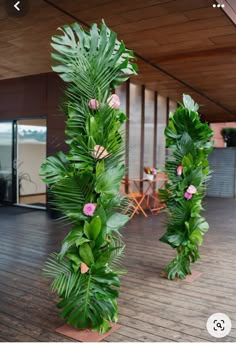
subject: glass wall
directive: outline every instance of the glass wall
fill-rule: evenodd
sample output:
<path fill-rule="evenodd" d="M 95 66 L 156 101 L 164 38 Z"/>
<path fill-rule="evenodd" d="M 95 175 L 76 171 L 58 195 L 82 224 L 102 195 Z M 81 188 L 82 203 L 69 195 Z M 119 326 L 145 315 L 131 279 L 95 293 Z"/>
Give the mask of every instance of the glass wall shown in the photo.
<path fill-rule="evenodd" d="M 21 120 L 17 121 L 17 182 L 16 186 L 17 190 L 17 203 L 20 204 L 38 206 L 45 206 L 46 202 L 46 187 L 39 175 L 40 166 L 46 157 L 46 138 L 47 134 L 46 119 L 33 119 L 31 120 Z"/>
<path fill-rule="evenodd" d="M 126 113 L 126 101 L 129 99 L 128 115 L 129 121 L 125 124 L 129 143 L 126 148 L 128 156 L 127 165 L 128 176 L 130 179 L 143 177 L 143 168 L 144 166 L 155 167 L 159 169 L 164 169 L 166 154 L 164 130 L 166 126 L 169 114 L 167 113 L 176 109 L 176 102 L 169 99 L 158 94 L 152 90 L 144 88 L 144 95 L 142 94 L 143 90 L 143 86 L 131 83 L 127 89 L 127 85 L 122 85 L 116 92 L 121 99 L 121 108 Z M 142 114 L 144 116 L 144 120 L 142 123 Z"/>
<path fill-rule="evenodd" d="M 13 178 L 13 140 L 13 125 L 12 121 L 7 123 L 0 123 L 0 204 L 4 202 L 13 202 L 12 188 Z"/>

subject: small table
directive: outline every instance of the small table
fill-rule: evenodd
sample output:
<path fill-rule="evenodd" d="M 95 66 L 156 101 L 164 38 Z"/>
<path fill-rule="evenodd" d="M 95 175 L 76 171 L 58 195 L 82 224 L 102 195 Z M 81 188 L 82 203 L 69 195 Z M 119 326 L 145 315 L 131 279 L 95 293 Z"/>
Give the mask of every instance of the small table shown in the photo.
<path fill-rule="evenodd" d="M 158 187 L 162 189 L 167 181 L 167 175 L 163 173 L 160 173 L 156 175 L 156 176 L 153 180 L 145 179 L 134 179 L 130 180 L 134 183 L 134 185 L 138 192 L 142 194 L 144 196 L 143 200 L 145 200 L 147 208 L 149 209 L 152 214 L 158 214 L 159 210 L 161 209 L 165 207 L 166 206 L 162 205 L 158 208 L 159 199 L 158 198 L 158 193 L 155 189 L 156 184 L 161 182 L 161 186 Z M 140 183 L 141 183 L 145 186 L 146 183 L 146 186 L 143 191 L 141 190 L 140 189 Z M 153 205 L 151 205 L 151 200 L 153 201 Z"/>

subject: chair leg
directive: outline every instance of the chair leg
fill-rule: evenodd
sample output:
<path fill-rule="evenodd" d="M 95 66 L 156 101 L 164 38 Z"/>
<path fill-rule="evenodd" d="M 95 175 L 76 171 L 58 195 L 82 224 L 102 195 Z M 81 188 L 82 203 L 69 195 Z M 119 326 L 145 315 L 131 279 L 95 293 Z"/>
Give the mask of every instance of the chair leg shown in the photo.
<path fill-rule="evenodd" d="M 127 214 L 130 208 L 133 207 L 133 211 L 130 212 L 132 212 L 130 216 L 128 216 L 132 219 L 136 212 L 138 215 L 140 210 L 146 218 L 147 216 L 147 215 L 142 206 L 141 205 L 145 197 L 146 196 L 142 196 L 142 197 L 139 201 L 134 197 L 132 197 L 133 206 L 132 203 L 122 212 L 125 214 Z"/>
<path fill-rule="evenodd" d="M 134 199 L 137 204 L 138 209 L 142 212 L 145 217 L 147 217 L 147 215 L 142 206 L 141 205 L 143 201 L 145 198 L 145 196 L 144 196 L 139 200 L 141 201 L 137 201 L 135 197 Z"/>

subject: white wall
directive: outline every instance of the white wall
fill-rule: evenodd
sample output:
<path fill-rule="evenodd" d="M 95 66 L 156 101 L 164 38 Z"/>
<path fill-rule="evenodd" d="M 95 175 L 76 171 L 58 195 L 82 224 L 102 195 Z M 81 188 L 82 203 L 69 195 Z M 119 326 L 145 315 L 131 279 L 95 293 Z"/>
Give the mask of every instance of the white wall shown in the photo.
<path fill-rule="evenodd" d="M 39 172 L 40 166 L 46 157 L 46 143 L 32 143 L 19 143 L 18 148 L 18 164 L 19 168 L 18 171 L 19 174 L 25 173 L 29 174 L 30 178 L 35 183 L 31 183 L 23 180 L 22 183 L 21 195 L 38 194 L 46 192 L 46 188 L 44 184 L 39 176 Z"/>

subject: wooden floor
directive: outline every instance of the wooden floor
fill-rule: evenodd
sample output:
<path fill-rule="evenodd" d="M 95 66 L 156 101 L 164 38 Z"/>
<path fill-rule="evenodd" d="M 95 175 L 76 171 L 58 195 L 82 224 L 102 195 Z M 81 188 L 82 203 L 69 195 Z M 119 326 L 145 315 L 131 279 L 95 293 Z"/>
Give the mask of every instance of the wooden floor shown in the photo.
<path fill-rule="evenodd" d="M 172 341 L 178 342 L 183 341 L 218 341 L 207 333 L 205 326 L 208 317 L 215 312 L 224 312 L 232 319 L 233 329 L 228 337 L 220 340 L 236 342 L 236 211 L 236 201 L 231 199 L 207 199 L 206 214 L 211 227 L 202 247 L 202 260 L 194 266 L 195 270 L 202 271 L 203 275 L 198 280 L 191 284 L 163 279 L 159 275 L 161 270 L 173 256 L 173 252 L 167 245 L 160 243 L 158 239 L 163 231 L 161 224 L 163 216 L 151 216 L 146 219 L 138 216 L 131 221 L 123 232 L 124 239 L 127 244 L 125 265 L 130 272 L 122 279 L 122 285 L 119 303 L 120 322 L 122 326 L 117 332 L 106 338 L 106 341 L 125 341 L 129 342 L 138 341 L 161 341 L 165 342 Z M 49 283 L 41 275 L 41 268 L 49 252 L 59 249 L 61 239 L 65 236 L 66 231 L 49 219 L 44 211 L 30 211 L 29 209 L 0 207 L 0 341 L 70 341 L 69 339 L 56 333 L 55 329 L 63 324 L 55 304 L 57 298 L 48 292 Z"/>

